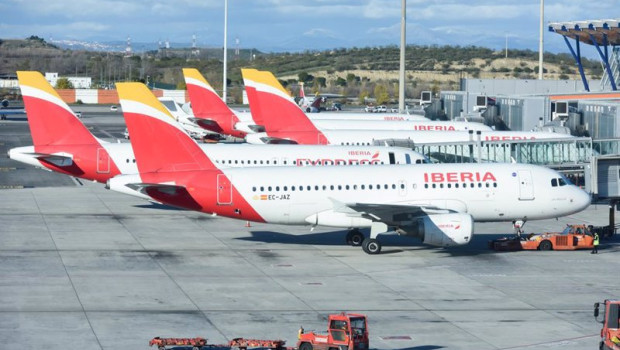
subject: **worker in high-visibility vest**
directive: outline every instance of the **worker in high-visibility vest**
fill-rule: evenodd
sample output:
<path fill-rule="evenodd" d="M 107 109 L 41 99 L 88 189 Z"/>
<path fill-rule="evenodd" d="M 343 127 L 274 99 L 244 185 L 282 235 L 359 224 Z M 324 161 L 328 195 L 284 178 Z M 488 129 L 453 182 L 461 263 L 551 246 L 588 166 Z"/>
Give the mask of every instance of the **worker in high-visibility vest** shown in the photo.
<path fill-rule="evenodd" d="M 598 233 L 594 233 L 593 242 L 593 249 L 591 253 L 592 254 L 596 254 L 598 253 L 599 237 Z"/>

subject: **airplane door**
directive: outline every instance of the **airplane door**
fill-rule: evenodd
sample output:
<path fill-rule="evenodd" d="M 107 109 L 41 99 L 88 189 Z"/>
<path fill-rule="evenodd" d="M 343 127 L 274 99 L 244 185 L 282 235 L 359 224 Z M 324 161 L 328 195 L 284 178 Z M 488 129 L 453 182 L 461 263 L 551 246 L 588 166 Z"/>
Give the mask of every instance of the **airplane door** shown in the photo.
<path fill-rule="evenodd" d="M 534 193 L 532 177 L 531 172 L 527 170 L 523 170 L 518 172 L 519 184 L 519 200 L 534 200 Z"/>
<path fill-rule="evenodd" d="M 109 173 L 110 171 L 110 159 L 108 154 L 104 148 L 98 148 L 97 151 L 97 173 Z"/>
<path fill-rule="evenodd" d="M 224 174 L 217 174 L 217 205 L 232 205 L 232 185 L 229 178 Z"/>

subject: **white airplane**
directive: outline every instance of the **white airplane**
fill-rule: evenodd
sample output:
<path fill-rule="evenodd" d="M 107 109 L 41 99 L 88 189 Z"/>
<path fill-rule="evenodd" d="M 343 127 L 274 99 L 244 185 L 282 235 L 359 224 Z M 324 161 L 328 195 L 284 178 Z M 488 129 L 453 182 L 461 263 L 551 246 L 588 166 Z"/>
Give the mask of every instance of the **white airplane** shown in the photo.
<path fill-rule="evenodd" d="M 222 134 L 243 138 L 247 134 L 264 132 L 265 128 L 254 120 L 252 114 L 248 112 L 241 112 L 230 109 L 223 101 L 199 71 L 193 68 L 184 68 L 183 72 L 194 116 L 197 118 L 192 120 L 205 129 Z M 351 113 L 333 113 L 323 112 L 321 113 L 309 113 L 307 117 L 313 120 L 322 120 L 327 119 L 332 123 L 336 120 L 345 120 L 349 122 L 355 120 L 374 121 L 399 121 L 410 120 L 431 121 L 426 118 L 414 115 L 400 114 L 383 114 Z M 367 128 L 373 128 L 372 125 L 367 124 Z"/>
<path fill-rule="evenodd" d="M 250 134 L 246 136 L 246 141 L 253 144 L 270 143 L 325 144 L 338 145 L 369 145 L 382 140 L 400 140 L 411 141 L 417 144 L 429 144 L 461 142 L 470 141 L 470 131 L 441 131 L 443 127 L 433 125 L 425 127 L 425 131 L 403 130 L 384 130 L 378 129 L 362 130 L 351 128 L 347 129 L 340 125 L 340 129 L 319 128 L 317 123 L 312 122 L 301 112 L 288 93 L 280 84 L 270 72 L 263 72 L 252 69 L 242 69 L 242 73 L 253 115 L 256 121 L 265 126 L 266 132 Z M 572 138 L 571 135 L 546 132 L 489 131 L 481 131 L 481 141 L 547 139 L 557 139 Z M 467 125 L 482 124 L 463 122 Z"/>
<path fill-rule="evenodd" d="M 134 174 L 138 172 L 133 151 L 129 143 L 109 143 L 97 138 L 87 129 L 39 72 L 19 71 L 17 73 L 34 145 L 10 149 L 8 154 L 11 159 L 37 167 L 81 178 L 105 183 L 109 178 L 121 174 Z M 405 164 L 426 162 L 425 157 L 409 149 L 386 147 L 326 147 L 322 146 L 300 147 L 296 145 L 260 147 L 246 144 L 200 144 L 200 150 L 210 155 L 220 167 L 272 166 L 345 165 Z M 154 108 L 173 118 L 158 100 Z"/>
<path fill-rule="evenodd" d="M 360 167 L 294 167 L 220 168 L 164 113 L 152 107 L 154 98 L 142 83 L 118 83 L 117 88 L 127 125 L 133 135 L 131 140 L 140 174 L 118 176 L 109 180 L 107 187 L 114 190 L 132 189 L 146 194 L 163 203 L 187 209 L 251 221 L 295 225 L 320 225 L 352 229 L 346 237 L 349 242 L 361 243 L 364 252 L 377 255 L 381 249 L 377 236 L 388 232 L 417 237 L 427 244 L 445 246 L 467 244 L 472 238 L 474 221 L 503 221 L 544 219 L 568 215 L 582 210 L 590 204 L 590 196 L 553 170 L 538 166 L 522 164 L 431 164 Z M 363 238 L 359 228 L 371 228 L 370 238 Z"/>
<path fill-rule="evenodd" d="M 305 114 L 299 109 L 293 99 L 271 72 L 261 71 L 253 69 L 241 69 L 251 110 L 255 122 L 264 126 L 267 132 L 282 130 L 290 130 L 305 124 L 319 130 L 374 130 L 381 131 L 385 130 L 402 131 L 414 130 L 431 131 L 462 131 L 473 130 L 492 131 L 490 127 L 481 123 L 446 121 L 432 121 L 428 119 L 418 120 L 393 120 L 331 119 L 311 119 L 316 113 Z M 288 109 L 276 112 L 273 109 L 282 104 L 281 99 L 286 99 Z"/>

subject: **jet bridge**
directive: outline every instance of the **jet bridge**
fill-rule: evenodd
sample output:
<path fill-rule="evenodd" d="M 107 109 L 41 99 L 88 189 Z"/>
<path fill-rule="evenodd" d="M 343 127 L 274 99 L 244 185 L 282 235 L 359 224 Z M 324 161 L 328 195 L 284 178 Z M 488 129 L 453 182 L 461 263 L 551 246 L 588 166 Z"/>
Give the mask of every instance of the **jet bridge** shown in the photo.
<path fill-rule="evenodd" d="M 437 162 L 457 163 L 474 162 L 515 162 L 548 166 L 552 167 L 557 166 L 576 165 L 589 163 L 592 155 L 592 139 L 587 137 L 570 138 L 534 140 L 486 141 L 476 140 L 456 143 L 452 142 L 427 144 L 419 144 L 413 143 L 401 144 L 395 141 L 392 145 L 409 147 Z"/>

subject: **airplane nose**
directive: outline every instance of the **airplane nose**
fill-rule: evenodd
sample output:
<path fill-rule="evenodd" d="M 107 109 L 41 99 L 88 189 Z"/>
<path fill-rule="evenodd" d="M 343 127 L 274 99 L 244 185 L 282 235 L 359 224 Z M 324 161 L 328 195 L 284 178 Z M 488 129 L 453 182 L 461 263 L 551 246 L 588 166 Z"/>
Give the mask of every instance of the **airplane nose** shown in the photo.
<path fill-rule="evenodd" d="M 590 195 L 586 192 L 580 189 L 577 190 L 579 191 L 575 196 L 574 201 L 574 205 L 579 207 L 579 211 L 586 209 L 590 204 L 591 203 L 591 199 Z"/>

